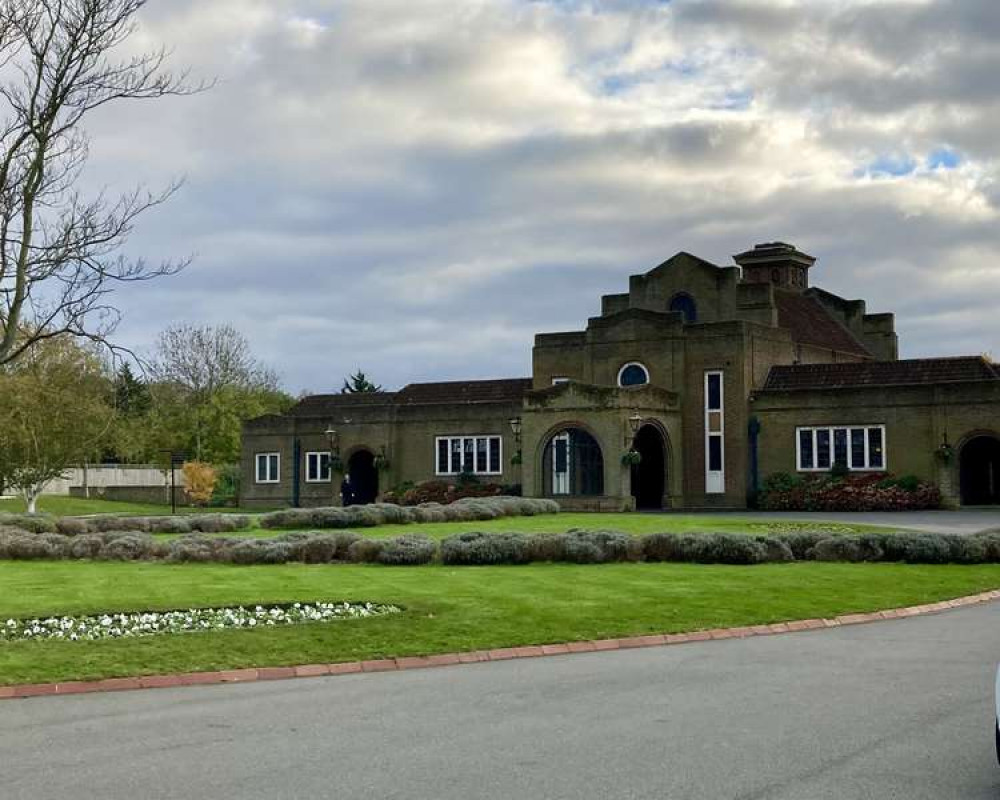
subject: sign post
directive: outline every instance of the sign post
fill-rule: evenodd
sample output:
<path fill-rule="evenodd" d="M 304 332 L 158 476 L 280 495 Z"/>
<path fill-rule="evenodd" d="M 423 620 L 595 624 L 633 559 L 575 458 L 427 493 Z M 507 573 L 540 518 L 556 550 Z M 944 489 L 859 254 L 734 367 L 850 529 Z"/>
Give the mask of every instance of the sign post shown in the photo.
<path fill-rule="evenodd" d="M 170 471 L 170 495 L 171 515 L 176 515 L 176 468 L 183 465 L 189 457 L 187 451 L 179 450 L 162 450 L 161 452 L 167 455 L 169 459 Z"/>

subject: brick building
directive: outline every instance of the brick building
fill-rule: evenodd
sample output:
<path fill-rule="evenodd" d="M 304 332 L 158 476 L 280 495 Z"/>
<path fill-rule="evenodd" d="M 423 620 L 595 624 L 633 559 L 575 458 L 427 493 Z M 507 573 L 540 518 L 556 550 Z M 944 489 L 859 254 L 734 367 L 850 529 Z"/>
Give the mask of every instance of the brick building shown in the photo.
<path fill-rule="evenodd" d="M 721 267 L 682 252 L 645 274 L 631 277 L 628 292 L 603 296 L 601 311 L 582 331 L 538 334 L 535 341 L 531 379 L 411 384 L 400 391 L 366 395 L 325 395 L 306 398 L 285 415 L 263 417 L 245 424 L 243 454 L 243 502 L 249 505 L 318 505 L 338 502 L 342 472 L 350 473 L 358 500 L 367 503 L 392 486 L 470 472 L 487 481 L 521 485 L 526 496 L 556 497 L 568 508 L 742 508 L 763 477 L 774 472 L 826 472 L 839 460 L 852 471 L 912 474 L 938 482 L 950 504 L 1000 504 L 1000 368 L 982 357 L 899 360 L 893 314 L 867 312 L 864 300 L 847 300 L 809 284 L 815 259 L 784 243 L 768 243 L 734 256 L 735 266 Z"/>

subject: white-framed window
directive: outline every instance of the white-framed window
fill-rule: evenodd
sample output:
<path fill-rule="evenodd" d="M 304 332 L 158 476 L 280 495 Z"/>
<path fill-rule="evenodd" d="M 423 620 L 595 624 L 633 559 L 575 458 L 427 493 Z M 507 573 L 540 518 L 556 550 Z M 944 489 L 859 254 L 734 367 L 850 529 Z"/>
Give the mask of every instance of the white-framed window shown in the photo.
<path fill-rule="evenodd" d="M 330 453 L 327 451 L 318 451 L 316 452 L 307 452 L 305 456 L 306 464 L 306 483 L 329 483 L 331 480 L 331 472 Z"/>
<path fill-rule="evenodd" d="M 436 475 L 456 475 L 464 472 L 479 475 L 502 475 L 502 436 L 445 436 L 436 438 Z"/>
<path fill-rule="evenodd" d="M 704 377 L 705 439 L 705 456 L 706 494 L 723 494 L 725 490 L 725 469 L 724 390 L 723 379 L 724 375 L 722 371 L 706 371 Z"/>
<path fill-rule="evenodd" d="M 802 427 L 796 428 L 797 471 L 829 471 L 835 463 L 843 463 L 851 471 L 886 471 L 886 436 L 885 425 L 854 425 L 850 426 L 822 426 Z"/>
<path fill-rule="evenodd" d="M 622 387 L 639 386 L 648 384 L 650 380 L 649 372 L 645 365 L 639 362 L 628 362 L 621 367 L 618 374 L 617 379 L 618 386 Z"/>
<path fill-rule="evenodd" d="M 571 380 L 567 377 L 557 376 L 550 379 L 553 386 L 567 383 Z"/>
<path fill-rule="evenodd" d="M 260 453 L 256 454 L 256 483 L 278 483 L 280 480 L 280 454 L 276 452 L 269 453 Z"/>

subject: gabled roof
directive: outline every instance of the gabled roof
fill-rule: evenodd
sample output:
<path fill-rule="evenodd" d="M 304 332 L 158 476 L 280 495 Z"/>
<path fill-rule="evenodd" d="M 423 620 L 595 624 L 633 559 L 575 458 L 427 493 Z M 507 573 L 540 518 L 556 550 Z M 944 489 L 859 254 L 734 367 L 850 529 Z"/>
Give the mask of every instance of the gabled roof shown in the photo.
<path fill-rule="evenodd" d="M 872 354 L 851 332 L 834 318 L 820 302 L 813 298 L 800 293 L 776 288 L 774 292 L 775 301 L 778 312 L 778 323 L 780 327 L 790 330 L 795 341 L 834 350 L 845 353 L 871 358 Z"/>
<path fill-rule="evenodd" d="M 1000 368 L 981 356 L 964 357 L 917 359 L 893 361 L 874 361 L 851 363 L 805 364 L 772 367 L 762 391 L 827 390 L 916 385 L 926 385 L 1000 380 Z"/>
<path fill-rule="evenodd" d="M 488 380 L 409 384 L 397 394 L 395 402 L 399 405 L 494 403 L 509 403 L 520 402 L 532 387 L 533 381 L 529 378 Z"/>
<path fill-rule="evenodd" d="M 365 407 L 407 406 L 439 404 L 518 403 L 531 390 L 533 382 L 530 378 L 510 379 L 409 384 L 398 392 L 312 395 L 304 398 L 287 413 L 291 417 L 320 417 L 336 415 L 350 409 Z"/>
<path fill-rule="evenodd" d="M 398 393 L 392 392 L 336 394 L 313 395 L 302 398 L 288 413 L 289 416 L 304 417 L 328 416 L 334 413 L 338 413 L 350 408 L 392 405 Z"/>

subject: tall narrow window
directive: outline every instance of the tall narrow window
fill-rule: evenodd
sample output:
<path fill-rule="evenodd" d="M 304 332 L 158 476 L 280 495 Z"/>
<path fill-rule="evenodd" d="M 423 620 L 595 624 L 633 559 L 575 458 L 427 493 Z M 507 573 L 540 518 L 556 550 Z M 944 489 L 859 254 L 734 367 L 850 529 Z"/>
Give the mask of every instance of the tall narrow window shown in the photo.
<path fill-rule="evenodd" d="M 725 492 L 724 396 L 723 375 L 722 371 L 710 371 L 705 373 L 704 386 L 705 428 L 705 457 L 706 477 L 705 490 L 706 494 L 721 494 Z"/>
<path fill-rule="evenodd" d="M 848 454 L 847 433 L 847 429 L 836 429 L 833 431 L 834 441 L 834 464 L 839 464 L 846 467 L 849 466 Z"/>
<path fill-rule="evenodd" d="M 814 447 L 814 431 L 805 429 L 799 431 L 799 445 L 800 457 L 803 463 L 814 463 L 815 450 Z"/>
<path fill-rule="evenodd" d="M 832 463 L 831 458 L 831 444 L 830 431 L 826 429 L 815 430 L 816 444 L 816 464 L 818 469 L 829 469 Z"/>
<path fill-rule="evenodd" d="M 883 433 L 881 428 L 868 428 L 869 457 L 868 462 L 872 469 L 882 469 L 884 464 L 883 439 Z"/>
<path fill-rule="evenodd" d="M 437 466 L 436 473 L 441 475 L 450 473 L 449 460 L 449 439 L 441 438 L 437 440 Z"/>

